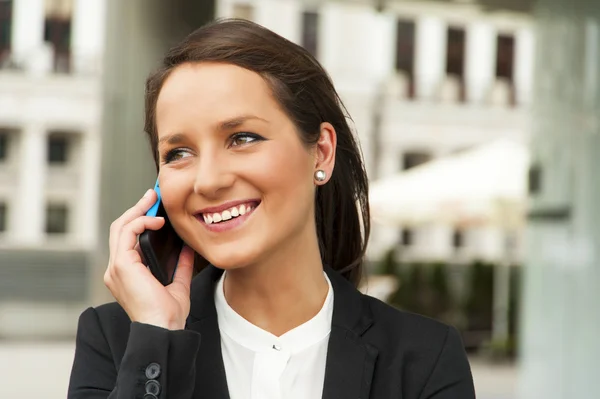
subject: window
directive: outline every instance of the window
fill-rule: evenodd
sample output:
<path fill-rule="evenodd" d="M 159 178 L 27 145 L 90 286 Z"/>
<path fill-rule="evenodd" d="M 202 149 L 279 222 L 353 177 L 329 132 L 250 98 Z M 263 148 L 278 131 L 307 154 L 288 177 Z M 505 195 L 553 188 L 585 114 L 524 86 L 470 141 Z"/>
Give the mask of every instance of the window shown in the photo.
<path fill-rule="evenodd" d="M 235 18 L 243 19 L 248 20 L 253 20 L 253 15 L 254 11 L 252 6 L 251 4 L 237 3 L 232 6 L 234 7 L 233 8 L 232 17 Z"/>
<path fill-rule="evenodd" d="M 7 208 L 7 204 L 4 202 L 0 202 L 0 232 L 5 232 L 7 229 L 7 215 L 8 211 Z"/>
<path fill-rule="evenodd" d="M 531 166 L 528 172 L 528 191 L 529 195 L 533 196 L 537 195 L 541 192 L 542 186 L 542 169 L 539 163 Z"/>
<path fill-rule="evenodd" d="M 509 81 L 513 80 L 514 49 L 515 44 L 513 35 L 500 35 L 497 37 L 496 72 L 496 77 L 508 79 Z"/>
<path fill-rule="evenodd" d="M 69 162 L 69 154 L 71 145 L 71 141 L 68 135 L 58 134 L 50 134 L 48 140 L 48 148 L 47 159 L 49 164 L 54 165 L 63 165 Z"/>
<path fill-rule="evenodd" d="M 317 57 L 318 45 L 318 31 L 319 15 L 317 12 L 307 11 L 303 13 L 302 22 L 302 46 L 314 56 Z"/>
<path fill-rule="evenodd" d="M 70 71 L 71 54 L 70 50 L 71 44 L 72 16 L 73 0 L 46 0 L 46 13 L 44 29 L 44 40 L 52 45 L 54 49 L 54 72 L 67 73 Z"/>
<path fill-rule="evenodd" d="M 496 76 L 498 79 L 502 79 L 508 82 L 510 91 L 510 96 L 509 101 L 511 105 L 515 105 L 516 101 L 515 92 L 513 84 L 514 76 L 514 62 L 515 40 L 513 35 L 503 34 L 497 37 L 496 69 Z"/>
<path fill-rule="evenodd" d="M 460 28 L 450 27 L 447 33 L 446 71 L 447 75 L 458 79 L 460 89 L 459 90 L 459 99 L 461 102 L 465 100 L 466 96 L 464 82 L 465 47 L 465 40 L 466 34 L 464 29 Z"/>
<path fill-rule="evenodd" d="M 62 204 L 51 204 L 47 206 L 46 213 L 46 233 L 51 234 L 65 234 L 68 229 L 68 209 L 66 205 Z"/>
<path fill-rule="evenodd" d="M 410 246 L 414 245 L 414 233 L 412 229 L 406 228 L 402 228 L 400 232 L 400 244 L 403 246 Z"/>
<path fill-rule="evenodd" d="M 414 71 L 415 36 L 415 22 L 403 20 L 397 20 L 396 54 L 395 67 L 397 71 L 405 73 L 409 81 L 409 86 L 407 94 L 408 98 L 415 98 Z"/>
<path fill-rule="evenodd" d="M 0 163 L 4 162 L 8 159 L 9 153 L 10 137 L 10 133 L 9 131 L 4 129 L 0 129 Z"/>
<path fill-rule="evenodd" d="M 452 242 L 454 248 L 457 249 L 465 247 L 465 235 L 463 230 L 457 229 L 453 231 Z"/>
<path fill-rule="evenodd" d="M 408 152 L 403 155 L 402 161 L 402 170 L 407 170 L 415 167 L 430 161 L 432 157 L 429 153 L 421 152 Z"/>
<path fill-rule="evenodd" d="M 0 63 L 9 56 L 11 44 L 12 16 L 12 0 L 0 0 Z"/>

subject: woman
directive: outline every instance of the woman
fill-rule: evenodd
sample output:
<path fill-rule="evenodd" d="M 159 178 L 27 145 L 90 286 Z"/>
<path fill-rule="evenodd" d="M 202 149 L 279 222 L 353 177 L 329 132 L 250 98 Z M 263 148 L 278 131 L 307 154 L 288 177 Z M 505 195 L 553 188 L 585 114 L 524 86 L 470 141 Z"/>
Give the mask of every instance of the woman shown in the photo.
<path fill-rule="evenodd" d="M 229 20 L 212 23 L 194 32 L 166 55 L 161 69 L 148 78 L 146 97 L 146 127 L 154 152 L 165 209 L 174 228 L 185 243 L 173 283 L 163 288 L 142 263 L 136 247 L 137 236 L 147 229 L 160 229 L 165 220 L 144 215 L 157 199 L 152 190 L 111 225 L 110 259 L 104 280 L 117 302 L 85 310 L 79 320 L 76 350 L 68 397 L 75 398 L 214 398 L 467 399 L 475 397 L 468 361 L 456 330 L 435 321 L 401 312 L 357 291 L 369 231 L 368 184 L 360 153 L 335 90 L 323 68 L 307 51 L 264 28 L 247 21 Z M 194 265 L 201 270 L 192 280 Z"/>

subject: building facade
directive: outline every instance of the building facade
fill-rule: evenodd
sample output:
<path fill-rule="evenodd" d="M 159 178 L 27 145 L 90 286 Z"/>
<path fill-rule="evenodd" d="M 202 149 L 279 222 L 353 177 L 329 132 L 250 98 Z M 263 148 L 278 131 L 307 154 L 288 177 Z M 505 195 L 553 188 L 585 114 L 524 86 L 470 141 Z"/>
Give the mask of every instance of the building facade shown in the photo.
<path fill-rule="evenodd" d="M 367 2 L 284 0 L 220 0 L 216 2 L 216 17 L 240 17 L 258 22 L 313 52 L 330 74 L 348 110 L 360 139 L 369 175 L 373 181 L 429 161 L 503 136 L 527 141 L 534 45 L 534 37 L 529 18 L 516 14 L 484 12 L 474 5 L 419 2 L 390 2 L 379 9 Z M 0 336 L 23 332 L 23 314 L 43 314 L 56 322 L 54 332 L 71 331 L 83 303 L 89 300 L 89 255 L 99 243 L 101 148 L 102 69 L 105 40 L 107 0 L 0 0 L 0 294 Z M 369 255 L 374 260 L 391 246 L 401 246 L 412 258 L 493 257 L 503 251 L 499 233 L 490 228 L 463 232 L 455 226 L 434 225 L 408 229 L 374 226 Z"/>
<path fill-rule="evenodd" d="M 46 333 L 59 335 L 71 330 L 86 298 L 87 253 L 94 248 L 97 237 L 98 184 L 100 165 L 101 70 L 105 23 L 105 0 L 0 0 L 0 337 L 36 333 L 28 324 L 35 318 L 48 326 Z"/>

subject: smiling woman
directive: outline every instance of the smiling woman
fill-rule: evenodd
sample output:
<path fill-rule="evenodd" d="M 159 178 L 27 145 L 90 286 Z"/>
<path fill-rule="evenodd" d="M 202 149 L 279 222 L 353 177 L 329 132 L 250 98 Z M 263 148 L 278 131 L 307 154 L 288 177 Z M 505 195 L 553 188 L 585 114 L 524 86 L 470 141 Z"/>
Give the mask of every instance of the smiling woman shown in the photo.
<path fill-rule="evenodd" d="M 257 24 L 239 20 L 221 20 L 198 29 L 166 55 L 161 67 L 148 78 L 146 96 L 146 131 L 152 144 L 164 209 L 177 235 L 185 242 L 173 282 L 163 287 L 146 268 L 136 248 L 136 237 L 144 231 L 163 228 L 166 219 L 144 216 L 156 200 L 153 190 L 112 224 L 110 235 L 110 260 L 104 280 L 117 302 L 86 310 L 80 317 L 76 350 L 68 398 L 286 398 L 354 398 L 437 399 L 474 398 L 472 378 L 462 343 L 455 329 L 422 317 L 406 314 L 357 291 L 369 232 L 368 183 L 357 142 L 349 126 L 345 109 L 326 72 L 309 52 Z"/>

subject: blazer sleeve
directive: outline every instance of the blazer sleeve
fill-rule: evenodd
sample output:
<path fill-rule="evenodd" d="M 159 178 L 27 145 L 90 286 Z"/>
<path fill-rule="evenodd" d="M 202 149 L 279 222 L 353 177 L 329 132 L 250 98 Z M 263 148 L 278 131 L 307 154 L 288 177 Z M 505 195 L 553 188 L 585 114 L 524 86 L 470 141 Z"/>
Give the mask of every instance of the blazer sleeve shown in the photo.
<path fill-rule="evenodd" d="M 200 333 L 185 330 L 173 331 L 150 325 L 135 322 L 131 323 L 125 351 L 118 367 L 95 308 L 88 308 L 79 318 L 74 359 L 68 390 L 68 399 L 128 399 L 132 398 L 159 399 L 191 399 L 193 394 L 196 356 L 200 342 Z"/>
<path fill-rule="evenodd" d="M 475 399 L 475 392 L 471 370 L 462 340 L 457 330 L 453 327 L 449 327 L 444 344 L 438 358 L 419 398 L 422 399 Z"/>

